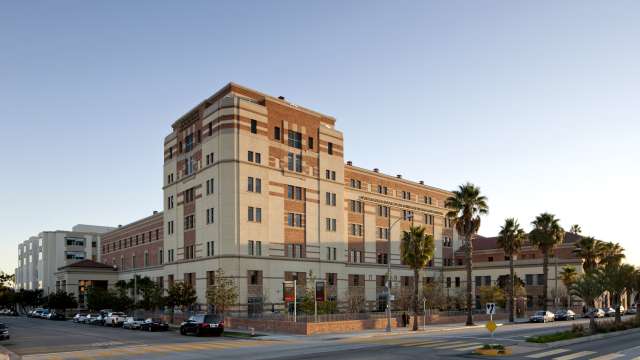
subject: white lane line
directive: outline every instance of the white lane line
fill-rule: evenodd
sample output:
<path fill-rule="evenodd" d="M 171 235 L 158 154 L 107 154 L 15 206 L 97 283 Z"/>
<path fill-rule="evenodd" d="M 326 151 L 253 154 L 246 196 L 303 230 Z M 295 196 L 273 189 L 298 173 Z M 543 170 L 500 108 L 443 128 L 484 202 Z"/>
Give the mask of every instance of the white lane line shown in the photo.
<path fill-rule="evenodd" d="M 480 347 L 480 345 L 479 343 L 475 344 L 476 345 L 460 348 L 456 348 L 452 350 L 456 351 L 468 351 L 476 349 Z"/>
<path fill-rule="evenodd" d="M 593 360 L 610 360 L 626 356 L 624 354 L 616 353 L 612 353 L 590 359 Z"/>
<path fill-rule="evenodd" d="M 554 360 L 570 360 L 586 356 L 591 355 L 597 353 L 593 351 L 582 351 L 576 353 L 570 354 L 563 356 L 554 358 Z"/>
<path fill-rule="evenodd" d="M 540 353 L 529 355 L 525 357 L 529 358 L 542 358 L 548 356 L 554 355 L 570 351 L 569 349 L 556 349 L 554 350 L 548 351 Z"/>
<path fill-rule="evenodd" d="M 444 346 L 434 347 L 434 349 L 452 349 L 460 347 L 465 347 L 469 345 L 478 345 L 478 343 L 472 343 L 466 342 L 464 343 L 452 345 L 448 345 Z"/>

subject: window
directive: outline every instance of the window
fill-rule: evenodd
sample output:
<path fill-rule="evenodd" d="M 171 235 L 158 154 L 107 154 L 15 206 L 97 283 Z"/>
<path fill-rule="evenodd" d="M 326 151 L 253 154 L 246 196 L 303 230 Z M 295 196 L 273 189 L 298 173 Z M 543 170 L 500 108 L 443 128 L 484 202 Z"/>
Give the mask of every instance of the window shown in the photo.
<path fill-rule="evenodd" d="M 533 275 L 531 274 L 526 274 L 525 277 L 525 281 L 526 285 L 533 285 Z"/>
<path fill-rule="evenodd" d="M 209 224 L 213 224 L 215 221 L 215 210 L 214 208 L 210 208 L 206 210 L 206 223 Z"/>
<path fill-rule="evenodd" d="M 461 284 L 460 277 L 455 277 L 455 287 L 458 288 L 459 288 Z"/>
<path fill-rule="evenodd" d="M 261 282 L 261 271 L 251 270 L 249 272 L 248 270 L 249 276 L 249 284 L 252 285 L 259 285 Z"/>
<path fill-rule="evenodd" d="M 378 205 L 378 216 L 387 218 L 388 217 L 389 217 L 390 212 L 390 208 L 386 206 Z"/>
<path fill-rule="evenodd" d="M 206 272 L 207 284 L 208 286 L 212 286 L 215 285 L 215 271 L 208 271 Z"/>
<path fill-rule="evenodd" d="M 362 236 L 363 234 L 363 226 L 360 224 L 349 224 L 350 234 L 350 235 L 357 236 Z"/>
<path fill-rule="evenodd" d="M 167 176 L 167 183 L 170 184 L 174 182 L 174 174 L 172 173 Z"/>
<path fill-rule="evenodd" d="M 185 138 L 185 152 L 188 152 L 192 150 L 194 144 L 193 141 L 193 134 L 188 134 Z"/>
<path fill-rule="evenodd" d="M 190 189 L 185 190 L 183 194 L 185 203 L 189 203 L 195 200 L 195 192 L 194 188 L 190 188 Z"/>
<path fill-rule="evenodd" d="M 429 225 L 433 225 L 434 221 L 434 219 L 433 215 L 427 214 L 424 215 L 425 219 L 425 224 Z"/>
<path fill-rule="evenodd" d="M 170 235 L 174 233 L 174 222 L 172 221 L 168 221 L 167 226 L 167 231 L 168 235 Z"/>
<path fill-rule="evenodd" d="M 328 154 L 331 155 L 333 154 L 333 143 L 329 142 L 328 145 Z"/>
<path fill-rule="evenodd" d="M 256 134 L 257 134 L 257 121 L 253 119 L 251 119 L 251 133 Z"/>
<path fill-rule="evenodd" d="M 389 229 L 387 228 L 378 227 L 377 230 L 378 239 L 389 239 Z"/>
<path fill-rule="evenodd" d="M 354 200 L 350 200 L 350 211 L 353 212 L 358 213 L 362 213 L 363 211 L 363 203 L 360 201 Z"/>
<path fill-rule="evenodd" d="M 544 285 L 544 274 L 537 274 L 537 285 Z"/>
<path fill-rule="evenodd" d="M 287 254 L 286 252 L 287 257 L 298 258 L 299 258 L 303 257 L 302 250 L 302 245 L 298 244 L 287 244 Z"/>
<path fill-rule="evenodd" d="M 187 259 L 193 259 L 194 257 L 194 245 L 189 245 L 191 246 L 185 246 L 184 249 L 184 258 Z"/>
<path fill-rule="evenodd" d="M 255 248 L 254 241 L 252 240 L 248 240 L 248 255 L 253 256 L 254 256 Z"/>
<path fill-rule="evenodd" d="M 261 208 L 248 207 L 248 221 L 260 223 L 261 221 Z"/>
<path fill-rule="evenodd" d="M 258 256 L 262 256 L 261 245 L 261 241 L 256 241 L 255 244 L 255 255 Z"/>
<path fill-rule="evenodd" d="M 388 262 L 388 255 L 389 254 L 380 252 L 380 253 L 377 254 L 377 264 L 387 264 Z"/>
<path fill-rule="evenodd" d="M 162 265 L 164 262 L 164 252 L 162 248 L 161 247 L 158 251 L 158 264 Z"/>
<path fill-rule="evenodd" d="M 209 122 L 208 125 L 208 132 L 209 136 L 212 136 L 213 134 L 213 126 L 212 122 Z"/>
<path fill-rule="evenodd" d="M 214 247 L 214 241 L 209 241 L 205 244 L 207 244 L 207 253 L 206 251 L 207 256 L 214 256 L 215 252 Z"/>
<path fill-rule="evenodd" d="M 190 156 L 190 157 L 184 160 L 185 168 L 184 166 L 185 175 L 188 176 L 193 174 L 195 170 L 195 165 L 194 167 L 195 162 L 193 156 Z"/>
<path fill-rule="evenodd" d="M 413 219 L 413 212 L 408 210 L 403 210 L 403 220 L 408 221 Z"/>
<path fill-rule="evenodd" d="M 302 134 L 298 132 L 289 129 L 288 134 L 288 145 L 292 147 L 294 147 L 300 149 L 302 148 Z"/>
<path fill-rule="evenodd" d="M 360 180 L 352 179 L 350 181 L 350 186 L 353 188 L 361 189 L 361 182 Z"/>
<path fill-rule="evenodd" d="M 261 164 L 261 153 L 256 152 L 255 155 L 255 163 L 260 164 Z"/>
<path fill-rule="evenodd" d="M 302 189 L 303 188 L 290 185 L 288 185 L 287 188 L 287 197 L 290 199 L 298 200 L 302 200 Z"/>
<path fill-rule="evenodd" d="M 175 254 L 174 249 L 169 249 L 167 253 L 168 262 L 173 262 L 175 259 Z"/>
<path fill-rule="evenodd" d="M 378 193 L 386 195 L 388 194 L 388 188 L 386 186 L 378 185 L 377 190 Z"/>
<path fill-rule="evenodd" d="M 326 179 L 333 180 L 335 181 L 336 179 L 336 172 L 328 169 L 326 170 L 325 171 L 325 175 Z"/>
<path fill-rule="evenodd" d="M 487 286 L 491 286 L 492 280 L 491 281 L 491 276 L 484 276 L 484 285 Z"/>
<path fill-rule="evenodd" d="M 475 276 L 475 287 L 480 287 L 482 284 L 482 277 L 480 276 Z"/>
<path fill-rule="evenodd" d="M 325 200 L 326 205 L 334 206 L 335 208 L 336 204 L 336 194 L 334 193 L 326 192 L 325 197 L 326 202 Z"/>
<path fill-rule="evenodd" d="M 402 191 L 402 199 L 409 200 L 411 200 L 411 193 L 407 191 Z"/>
<path fill-rule="evenodd" d="M 289 152 L 287 155 L 287 169 L 291 171 L 302 172 L 302 155 Z"/>
<path fill-rule="evenodd" d="M 173 195 L 167 198 L 167 207 L 168 209 L 172 209 L 174 206 L 174 199 Z"/>
<path fill-rule="evenodd" d="M 281 140 L 281 134 L 280 129 L 279 127 L 275 127 L 274 130 L 274 139 L 277 140 Z"/>
<path fill-rule="evenodd" d="M 448 277 L 446 279 L 446 286 L 447 288 L 451 288 L 451 279 L 452 278 Z"/>
<path fill-rule="evenodd" d="M 335 232 L 336 230 L 336 219 L 332 218 L 326 218 L 326 230 L 328 231 Z"/>
<path fill-rule="evenodd" d="M 254 192 L 254 178 L 252 177 L 248 177 L 247 191 L 252 192 Z"/>
<path fill-rule="evenodd" d="M 425 204 L 429 204 L 430 206 L 432 203 L 432 198 L 429 196 L 424 196 L 424 200 Z"/>
<path fill-rule="evenodd" d="M 173 148 L 171 146 L 167 149 L 169 150 L 168 153 L 168 159 L 172 159 L 173 157 Z"/>
<path fill-rule="evenodd" d="M 313 149 L 314 145 L 314 139 L 313 137 L 309 137 L 308 140 L 308 145 L 309 149 Z"/>
<path fill-rule="evenodd" d="M 214 153 L 210 153 L 206 155 L 206 165 L 209 165 L 214 163 Z"/>
<path fill-rule="evenodd" d="M 444 236 L 443 239 L 443 246 L 446 247 L 452 247 L 452 239 L 450 237 L 446 236 Z"/>
<path fill-rule="evenodd" d="M 326 250 L 327 250 L 326 255 L 326 260 L 332 261 L 331 260 L 335 261 L 336 259 L 336 248 L 334 247 L 327 247 Z"/>
<path fill-rule="evenodd" d="M 444 227 L 447 228 L 451 228 L 453 227 L 453 223 L 451 218 L 445 217 L 444 220 Z"/>
<path fill-rule="evenodd" d="M 149 266 L 149 255 L 147 251 L 145 251 L 144 254 L 144 265 L 145 267 Z"/>
<path fill-rule="evenodd" d="M 248 151 L 247 160 L 250 162 L 254 162 L 254 152 L 252 151 Z"/>
<path fill-rule="evenodd" d="M 494 258 L 491 256 L 488 257 L 488 262 L 493 262 Z"/>
<path fill-rule="evenodd" d="M 326 276 L 327 285 L 331 286 L 335 286 L 337 283 L 337 273 L 327 273 Z"/>
<path fill-rule="evenodd" d="M 287 222 L 288 226 L 297 227 L 303 227 L 302 220 L 302 214 L 292 213 L 288 213 L 287 216 Z"/>
<path fill-rule="evenodd" d="M 249 151 L 248 152 L 247 158 L 249 162 L 253 162 L 259 164 L 261 163 L 261 153 L 257 152 Z"/>
<path fill-rule="evenodd" d="M 213 178 L 206 181 L 206 193 L 207 195 L 214 194 L 214 180 Z"/>
<path fill-rule="evenodd" d="M 195 216 L 193 215 L 189 215 L 184 218 L 184 229 L 186 230 L 193 229 L 195 226 Z"/>

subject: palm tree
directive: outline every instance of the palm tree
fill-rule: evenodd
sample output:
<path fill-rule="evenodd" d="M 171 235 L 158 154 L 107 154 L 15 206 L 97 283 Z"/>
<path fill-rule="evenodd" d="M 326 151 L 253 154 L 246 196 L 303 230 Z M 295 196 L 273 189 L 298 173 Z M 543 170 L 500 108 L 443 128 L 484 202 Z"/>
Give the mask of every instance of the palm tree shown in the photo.
<path fill-rule="evenodd" d="M 612 262 L 607 264 L 602 271 L 602 278 L 605 289 L 611 293 L 615 308 L 615 322 L 620 324 L 621 320 L 620 305 L 622 295 L 627 291 L 632 289 L 632 284 L 635 273 L 635 269 L 632 265 L 626 264 L 621 264 Z"/>
<path fill-rule="evenodd" d="M 458 190 L 453 190 L 453 196 L 447 198 L 445 205 L 449 210 L 447 217 L 452 220 L 458 234 L 463 237 L 463 245 L 465 252 L 465 260 L 467 281 L 466 284 L 466 294 L 467 318 L 466 325 L 473 325 L 472 308 L 472 270 L 473 238 L 479 230 L 481 222 L 480 216 L 488 213 L 487 197 L 480 195 L 480 188 L 469 182 L 459 186 Z"/>
<path fill-rule="evenodd" d="M 515 309 L 514 302 L 515 292 L 514 269 L 514 255 L 517 254 L 523 245 L 525 237 L 525 232 L 520 226 L 517 220 L 513 218 L 507 218 L 504 225 L 501 228 L 497 241 L 497 245 L 504 250 L 505 254 L 509 256 L 509 267 L 510 271 L 508 287 L 509 300 L 508 301 L 509 321 L 514 323 L 514 317 Z"/>
<path fill-rule="evenodd" d="M 602 243 L 602 247 L 601 251 L 602 253 L 601 260 L 601 264 L 605 266 L 609 265 L 613 265 L 620 264 L 625 257 L 624 252 L 624 248 L 617 243 L 610 242 Z"/>
<path fill-rule="evenodd" d="M 569 231 L 571 233 L 577 235 L 581 234 L 582 232 L 580 225 L 576 224 L 575 224 L 573 225 L 572 225 Z"/>
<path fill-rule="evenodd" d="M 595 299 L 599 297 L 603 293 L 604 289 L 603 283 L 599 271 L 596 270 L 578 279 L 571 289 L 571 294 L 577 296 L 583 300 L 586 305 L 592 309 L 595 307 Z M 596 325 L 594 317 L 596 312 L 592 311 L 590 313 L 590 322 L 589 327 L 592 332 L 596 330 Z"/>
<path fill-rule="evenodd" d="M 573 285 L 578 279 L 579 275 L 575 267 L 570 265 L 564 265 L 559 275 L 561 280 L 565 286 L 567 290 L 571 289 Z M 568 292 L 567 301 L 567 308 L 571 308 L 571 295 L 569 291 Z"/>
<path fill-rule="evenodd" d="M 603 251 L 603 246 L 601 241 L 597 240 L 593 237 L 582 237 L 575 245 L 573 252 L 575 254 L 583 260 L 583 268 L 585 273 L 590 273 L 597 269 L 602 257 Z"/>
<path fill-rule="evenodd" d="M 401 242 L 401 256 L 402 262 L 413 270 L 414 274 L 414 292 L 412 301 L 414 314 L 413 331 L 418 331 L 418 314 L 419 274 L 420 270 L 424 269 L 433 257 L 435 248 L 435 244 L 433 236 L 425 233 L 425 228 L 421 226 L 411 226 L 408 231 L 403 231 Z"/>
<path fill-rule="evenodd" d="M 543 270 L 544 276 L 543 292 L 545 300 L 543 306 L 543 310 L 548 310 L 548 268 L 550 252 L 554 249 L 556 245 L 562 243 L 564 236 L 564 231 L 559 224 L 559 219 L 555 218 L 555 215 L 548 213 L 542 213 L 532 222 L 534 228 L 529 235 L 529 239 L 532 245 L 537 247 L 543 254 Z"/>

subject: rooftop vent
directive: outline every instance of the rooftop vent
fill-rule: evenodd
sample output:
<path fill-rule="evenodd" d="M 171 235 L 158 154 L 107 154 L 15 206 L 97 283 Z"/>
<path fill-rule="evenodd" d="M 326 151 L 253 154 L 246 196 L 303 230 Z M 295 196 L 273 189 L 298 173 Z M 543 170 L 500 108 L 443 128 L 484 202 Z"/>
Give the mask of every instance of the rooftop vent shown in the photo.
<path fill-rule="evenodd" d="M 123 226 L 120 224 L 119 223 L 118 228 L 121 228 Z"/>
<path fill-rule="evenodd" d="M 379 173 L 379 169 L 378 168 L 374 168 L 373 171 L 377 173 Z"/>
<path fill-rule="evenodd" d="M 352 166 L 352 161 L 347 161 L 347 165 L 350 166 Z"/>
<path fill-rule="evenodd" d="M 158 213 L 159 212 L 154 210 L 153 213 L 154 215 Z"/>
<path fill-rule="evenodd" d="M 422 180 L 421 180 L 418 182 L 422 185 L 424 185 L 424 181 Z"/>
<path fill-rule="evenodd" d="M 402 175 L 400 174 L 395 175 L 398 177 L 396 178 L 402 179 Z"/>
<path fill-rule="evenodd" d="M 283 96 L 278 96 L 278 99 L 283 100 L 285 100 L 285 97 Z"/>

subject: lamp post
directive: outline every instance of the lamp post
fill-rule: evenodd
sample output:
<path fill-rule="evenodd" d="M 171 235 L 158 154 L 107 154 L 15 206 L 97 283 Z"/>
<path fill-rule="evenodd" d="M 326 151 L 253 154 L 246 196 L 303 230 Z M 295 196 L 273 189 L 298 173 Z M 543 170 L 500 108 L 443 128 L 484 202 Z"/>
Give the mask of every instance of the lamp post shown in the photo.
<path fill-rule="evenodd" d="M 385 331 L 387 332 L 391 332 L 391 310 L 390 306 L 391 296 L 391 232 L 393 228 L 399 221 L 404 218 L 399 218 L 389 227 L 388 242 L 388 255 L 387 262 L 388 268 L 386 286 L 386 298 L 387 302 L 386 307 L 387 323 Z M 408 212 L 408 219 L 411 219 L 413 222 L 413 214 Z"/>

